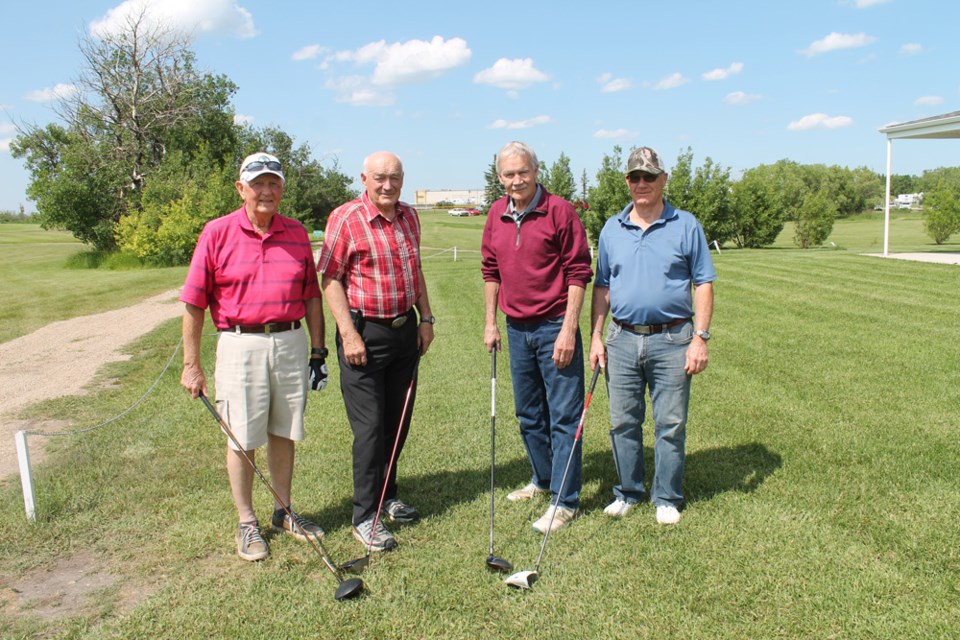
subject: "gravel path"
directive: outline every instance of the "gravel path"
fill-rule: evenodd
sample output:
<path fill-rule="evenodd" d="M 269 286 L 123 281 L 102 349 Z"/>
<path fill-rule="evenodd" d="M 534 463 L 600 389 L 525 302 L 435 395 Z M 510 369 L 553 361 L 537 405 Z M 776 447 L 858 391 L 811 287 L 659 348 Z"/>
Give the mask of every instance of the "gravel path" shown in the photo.
<path fill-rule="evenodd" d="M 40 401 L 70 395 L 83 395 L 98 371 L 106 363 L 125 360 L 129 357 L 119 352 L 123 347 L 151 331 L 163 322 L 182 315 L 184 306 L 178 302 L 179 288 L 153 297 L 133 306 L 97 314 L 51 323 L 28 335 L 0 344 L 0 429 L 0 480 L 18 472 L 14 434 L 20 430 L 49 430 L 59 425 L 47 425 L 17 420 L 16 415 L 26 407 Z M 33 436 L 28 439 L 32 464 L 42 459 L 45 438 Z"/>

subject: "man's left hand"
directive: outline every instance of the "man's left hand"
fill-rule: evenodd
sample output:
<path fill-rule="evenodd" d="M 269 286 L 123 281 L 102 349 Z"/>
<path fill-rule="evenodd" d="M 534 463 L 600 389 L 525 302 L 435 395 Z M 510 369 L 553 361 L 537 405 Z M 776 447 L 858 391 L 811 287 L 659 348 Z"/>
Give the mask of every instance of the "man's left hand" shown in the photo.
<path fill-rule="evenodd" d="M 689 375 L 693 375 L 703 371 L 707 368 L 708 360 L 708 354 L 707 343 L 699 337 L 694 336 L 686 352 L 685 372 Z"/>
<path fill-rule="evenodd" d="M 328 381 L 328 368 L 323 357 L 312 357 L 309 362 L 309 371 L 308 373 L 310 389 L 317 391 L 323 390 L 326 386 Z"/>

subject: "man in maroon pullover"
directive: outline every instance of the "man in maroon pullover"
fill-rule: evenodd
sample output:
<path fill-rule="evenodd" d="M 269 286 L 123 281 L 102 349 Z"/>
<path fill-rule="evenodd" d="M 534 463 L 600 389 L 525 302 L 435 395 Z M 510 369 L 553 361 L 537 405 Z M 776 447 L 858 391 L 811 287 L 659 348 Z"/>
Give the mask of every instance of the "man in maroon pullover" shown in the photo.
<path fill-rule="evenodd" d="M 581 483 L 581 445 L 573 441 L 584 402 L 584 365 L 579 320 L 586 287 L 593 275 L 585 230 L 571 203 L 548 192 L 538 181 L 538 162 L 535 152 L 521 142 L 510 142 L 497 153 L 496 170 L 507 195 L 494 203 L 489 210 L 482 241 L 482 275 L 485 282 L 485 322 L 484 341 L 488 351 L 502 347 L 497 320 L 498 307 L 506 317 L 515 407 L 522 439 L 532 467 L 531 482 L 508 495 L 510 501 L 527 500 L 548 490 L 552 493 L 551 505 L 532 527 L 545 534 L 552 518 L 554 531 L 570 523 L 577 513 Z M 562 494 L 559 486 L 573 446 L 577 446 Z"/>

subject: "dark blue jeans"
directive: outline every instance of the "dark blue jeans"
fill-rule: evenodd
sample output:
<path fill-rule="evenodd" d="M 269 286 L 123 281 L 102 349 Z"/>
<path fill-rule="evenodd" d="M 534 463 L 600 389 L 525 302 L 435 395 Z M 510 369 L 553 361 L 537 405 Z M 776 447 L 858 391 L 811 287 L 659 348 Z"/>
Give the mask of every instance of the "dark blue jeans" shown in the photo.
<path fill-rule="evenodd" d="M 555 342 L 564 319 L 560 317 L 535 323 L 522 323 L 506 321 L 516 416 L 519 421 L 520 433 L 532 467 L 532 482 L 541 488 L 549 487 L 553 495 L 552 503 L 571 509 L 578 508 L 581 485 L 582 447 L 578 442 L 562 495 L 560 485 L 571 450 L 584 403 L 584 370 L 582 338 L 577 330 L 575 352 L 571 364 L 559 370 L 552 361 Z"/>

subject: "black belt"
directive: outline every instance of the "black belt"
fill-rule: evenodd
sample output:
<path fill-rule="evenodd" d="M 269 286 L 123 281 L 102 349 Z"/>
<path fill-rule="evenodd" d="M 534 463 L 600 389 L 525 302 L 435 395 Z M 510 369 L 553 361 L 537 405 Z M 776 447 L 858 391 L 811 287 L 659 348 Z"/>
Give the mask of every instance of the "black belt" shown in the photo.
<path fill-rule="evenodd" d="M 363 320 L 376 324 L 389 327 L 393 329 L 398 329 L 404 326 L 411 317 L 413 310 L 412 308 L 404 313 L 391 318 L 377 318 L 363 315 Z"/>
<path fill-rule="evenodd" d="M 226 331 L 238 333 L 268 334 L 284 332 L 301 328 L 301 322 L 298 320 L 291 322 L 268 323 L 259 325 L 237 325 L 229 327 Z"/>
<path fill-rule="evenodd" d="M 613 318 L 613 322 L 625 330 L 634 333 L 642 335 L 648 335 L 662 332 L 667 329 L 680 325 L 691 320 L 690 318 L 683 318 L 673 320 L 664 324 L 639 325 L 629 324 Z"/>

